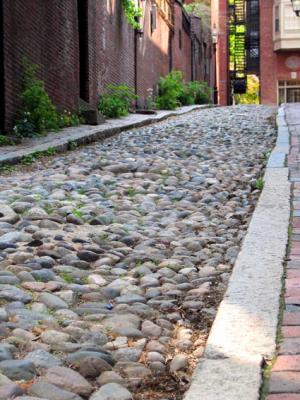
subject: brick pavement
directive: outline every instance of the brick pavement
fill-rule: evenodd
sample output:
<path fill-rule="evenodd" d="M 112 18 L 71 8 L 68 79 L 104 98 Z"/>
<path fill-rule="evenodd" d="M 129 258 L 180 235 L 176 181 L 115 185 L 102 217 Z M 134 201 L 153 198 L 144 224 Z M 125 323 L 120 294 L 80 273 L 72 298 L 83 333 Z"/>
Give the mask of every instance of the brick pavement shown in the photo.
<path fill-rule="evenodd" d="M 290 136 L 290 149 L 287 161 L 292 187 L 292 202 L 291 229 L 290 245 L 286 270 L 284 299 L 285 303 L 281 332 L 282 336 L 282 340 L 279 347 L 278 356 L 273 366 L 269 383 L 269 394 L 266 400 L 300 400 L 300 103 L 285 105 L 286 122 L 289 128 Z"/>

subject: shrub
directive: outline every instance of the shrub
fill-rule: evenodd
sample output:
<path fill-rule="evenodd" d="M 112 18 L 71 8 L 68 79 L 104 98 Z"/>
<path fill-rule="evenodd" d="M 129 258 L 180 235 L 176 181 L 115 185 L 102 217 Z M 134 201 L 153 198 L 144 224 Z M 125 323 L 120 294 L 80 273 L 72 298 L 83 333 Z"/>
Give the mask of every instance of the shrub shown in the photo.
<path fill-rule="evenodd" d="M 14 128 L 15 133 L 20 137 L 30 137 L 42 135 L 50 131 L 56 131 L 67 126 L 72 126 L 79 125 L 82 121 L 80 113 L 76 112 L 71 112 L 66 110 L 61 114 L 57 111 L 44 87 L 44 82 L 38 79 L 36 75 L 37 75 L 38 66 L 29 62 L 27 59 L 24 59 L 23 64 L 24 69 L 23 88 L 21 95 L 22 107 L 19 117 Z"/>
<path fill-rule="evenodd" d="M 195 82 L 191 82 L 191 84 L 195 84 L 193 88 L 193 89 L 195 92 L 195 104 L 207 104 L 211 103 L 212 89 L 208 86 L 207 82 L 203 81 L 193 81 Z"/>
<path fill-rule="evenodd" d="M 156 100 L 157 107 L 160 109 L 172 110 L 181 105 L 179 98 L 183 95 L 184 86 L 183 81 L 182 72 L 178 71 L 171 71 L 167 76 L 159 78 L 159 94 Z"/>
<path fill-rule="evenodd" d="M 192 81 L 184 84 L 182 74 L 180 71 L 173 71 L 164 77 L 160 78 L 159 83 L 159 94 L 156 100 L 157 107 L 160 109 L 168 109 L 172 110 L 181 105 L 206 104 L 211 102 L 211 90 L 206 82 L 202 81 Z"/>
<path fill-rule="evenodd" d="M 21 94 L 22 106 L 22 111 L 14 129 L 18 136 L 29 137 L 43 134 L 51 130 L 57 131 L 59 128 L 59 115 L 57 111 L 45 89 L 43 81 L 37 79 L 36 75 L 38 67 L 27 60 L 24 60 L 24 67 L 23 90 Z"/>
<path fill-rule="evenodd" d="M 1 135 L 0 133 L 0 146 L 14 145 L 15 144 L 12 138 L 8 137 L 9 136 Z"/>
<path fill-rule="evenodd" d="M 80 112 L 73 112 L 66 110 L 65 110 L 60 114 L 59 119 L 59 124 L 60 128 L 68 127 L 73 126 L 77 126 L 84 122 L 84 118 L 82 116 Z"/>
<path fill-rule="evenodd" d="M 111 84 L 107 86 L 107 93 L 103 94 L 99 102 L 98 108 L 100 112 L 104 115 L 109 118 L 116 118 L 127 115 L 131 106 L 133 102 L 137 97 L 135 94 L 133 89 L 125 85 L 115 85 Z"/>
<path fill-rule="evenodd" d="M 191 105 L 195 104 L 197 92 L 199 87 L 198 82 L 189 82 L 185 84 L 184 83 L 182 93 L 179 98 L 181 105 Z"/>

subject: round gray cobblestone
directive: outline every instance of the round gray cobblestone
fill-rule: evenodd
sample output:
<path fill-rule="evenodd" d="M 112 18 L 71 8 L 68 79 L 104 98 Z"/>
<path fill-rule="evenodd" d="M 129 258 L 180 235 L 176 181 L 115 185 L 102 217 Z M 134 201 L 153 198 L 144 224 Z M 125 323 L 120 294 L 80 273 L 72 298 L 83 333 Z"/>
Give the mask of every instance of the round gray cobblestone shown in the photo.
<path fill-rule="evenodd" d="M 204 343 L 222 297 L 259 195 L 255 182 L 261 177 L 267 154 L 274 144 L 275 130 L 272 124 L 273 108 L 260 106 L 243 106 L 202 110 L 139 129 L 128 131 L 105 141 L 37 162 L 31 167 L 0 177 L 0 204 L 4 205 L 0 219 L 0 336 L 15 346 L 14 351 L 4 347 L 1 356 L 1 373 L 13 380 L 38 378 L 20 399 L 38 396 L 57 400 L 102 399 L 132 399 L 135 392 L 146 390 L 148 386 L 158 391 L 177 380 L 169 376 L 179 374 L 184 382 L 188 382 L 191 369 L 203 351 Z M 162 386 L 149 384 L 160 376 Z M 180 390 L 174 382 L 174 393 Z"/>

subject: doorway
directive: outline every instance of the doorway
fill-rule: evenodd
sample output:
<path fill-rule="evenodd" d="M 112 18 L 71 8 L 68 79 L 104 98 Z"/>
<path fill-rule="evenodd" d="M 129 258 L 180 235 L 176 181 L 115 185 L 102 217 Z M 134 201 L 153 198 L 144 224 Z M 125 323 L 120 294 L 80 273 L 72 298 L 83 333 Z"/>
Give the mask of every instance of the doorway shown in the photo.
<path fill-rule="evenodd" d="M 79 45 L 79 80 L 80 94 L 80 98 L 89 103 L 89 64 L 88 60 L 89 56 L 88 17 L 88 0 L 77 0 L 78 8 L 78 23 Z"/>

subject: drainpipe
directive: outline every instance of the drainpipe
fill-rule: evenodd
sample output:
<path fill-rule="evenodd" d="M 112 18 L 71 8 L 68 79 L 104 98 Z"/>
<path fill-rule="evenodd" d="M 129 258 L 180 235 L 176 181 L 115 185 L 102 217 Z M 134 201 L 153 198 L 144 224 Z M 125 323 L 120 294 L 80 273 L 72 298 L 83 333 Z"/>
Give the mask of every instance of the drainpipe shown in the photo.
<path fill-rule="evenodd" d="M 4 132 L 5 126 L 5 95 L 4 74 L 4 17 L 3 0 L 0 0 L 0 133 Z"/>

